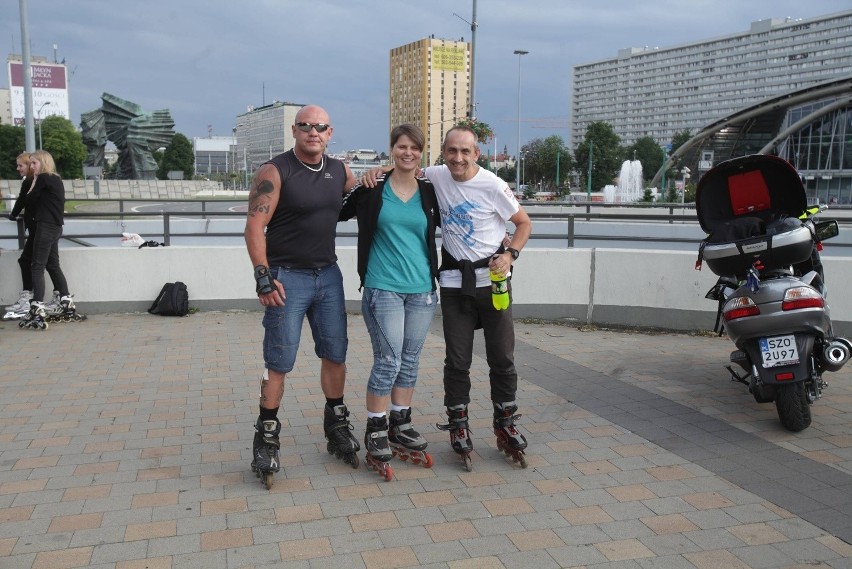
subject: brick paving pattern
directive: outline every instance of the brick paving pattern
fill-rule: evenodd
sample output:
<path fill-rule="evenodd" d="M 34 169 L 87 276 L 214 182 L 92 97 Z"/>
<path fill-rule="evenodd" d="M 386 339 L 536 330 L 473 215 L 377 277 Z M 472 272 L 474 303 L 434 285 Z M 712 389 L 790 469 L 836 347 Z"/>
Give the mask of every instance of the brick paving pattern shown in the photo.
<path fill-rule="evenodd" d="M 643 333 L 517 322 L 520 424 L 530 442 L 527 469 L 522 469 L 495 449 L 482 340 L 474 357 L 471 423 L 475 447 L 473 472 L 467 472 L 434 424 L 445 420 L 442 399 L 443 342 L 437 321 L 424 349 L 413 420 L 429 441 L 436 464 L 430 469 L 394 460 L 395 479 L 388 483 L 363 467 L 354 470 L 326 453 L 322 427 L 323 398 L 317 378 L 318 366 L 306 328 L 296 369 L 288 377 L 281 412 L 283 469 L 268 492 L 248 469 L 262 362 L 260 312 L 203 312 L 182 319 L 133 314 L 98 315 L 83 323 L 54 324 L 45 332 L 21 331 L 15 323 L 0 323 L 3 370 L 0 376 L 0 569 L 93 567 L 106 569 L 391 567 L 470 568 L 584 567 L 602 569 L 852 567 L 852 371 L 825 375 L 831 386 L 813 406 L 813 426 L 799 434 L 782 430 L 772 404 L 757 405 L 743 385 L 731 383 L 724 367 L 732 345 L 723 337 Z M 363 438 L 365 385 L 372 359 L 369 339 L 360 316 L 350 316 L 347 400 L 358 439 Z"/>

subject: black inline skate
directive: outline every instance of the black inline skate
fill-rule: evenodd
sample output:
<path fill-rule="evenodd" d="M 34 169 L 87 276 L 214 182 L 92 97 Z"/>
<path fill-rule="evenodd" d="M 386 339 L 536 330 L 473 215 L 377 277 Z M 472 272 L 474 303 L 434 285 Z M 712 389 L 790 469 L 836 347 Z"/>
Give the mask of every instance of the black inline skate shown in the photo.
<path fill-rule="evenodd" d="M 390 411 L 389 427 L 388 437 L 393 454 L 403 461 L 410 460 L 414 465 L 421 464 L 426 468 L 430 468 L 433 464 L 433 457 L 425 451 L 429 443 L 411 426 L 411 408 L 398 411 Z"/>
<path fill-rule="evenodd" d="M 279 436 L 282 424 L 276 419 L 262 421 L 259 417 L 255 426 L 256 431 L 254 436 L 251 468 L 257 477 L 261 478 L 267 489 L 272 487 L 273 474 L 280 471 L 280 456 L 279 452 L 280 446 Z"/>
<path fill-rule="evenodd" d="M 436 427 L 440 430 L 449 431 L 451 443 L 453 450 L 462 457 L 465 467 L 467 471 L 472 471 L 472 462 L 470 456 L 473 450 L 473 444 L 470 435 L 470 431 L 468 421 L 468 409 L 466 404 L 452 406 L 447 408 L 448 422 L 446 425 L 436 424 Z"/>
<path fill-rule="evenodd" d="M 522 416 L 514 414 L 518 408 L 514 401 L 506 403 L 494 403 L 494 415 L 493 426 L 494 432 L 497 438 L 497 448 L 518 463 L 525 469 L 528 465 L 525 458 L 524 450 L 528 444 L 525 438 L 515 427 L 515 421 Z"/>
<path fill-rule="evenodd" d="M 19 327 L 40 330 L 45 330 L 48 328 L 48 324 L 45 319 L 44 305 L 42 302 L 34 301 L 31 302 L 29 311 L 19 323 Z"/>
<path fill-rule="evenodd" d="M 365 446 L 365 466 L 374 470 L 387 481 L 391 480 L 393 476 L 393 469 L 388 463 L 393 456 L 388 443 L 388 421 L 386 416 L 380 417 L 368 417 L 364 440 Z"/>
<path fill-rule="evenodd" d="M 88 319 L 85 315 L 78 313 L 75 303 L 73 301 L 73 295 L 60 296 L 59 301 L 54 304 L 52 308 L 45 307 L 46 316 L 47 322 L 61 322 L 82 321 Z"/>
<path fill-rule="evenodd" d="M 328 453 L 357 469 L 359 465 L 359 460 L 356 453 L 360 450 L 360 445 L 352 434 L 353 427 L 348 419 L 349 413 L 346 405 L 338 405 L 333 408 L 326 404 L 324 410 L 324 429 Z"/>

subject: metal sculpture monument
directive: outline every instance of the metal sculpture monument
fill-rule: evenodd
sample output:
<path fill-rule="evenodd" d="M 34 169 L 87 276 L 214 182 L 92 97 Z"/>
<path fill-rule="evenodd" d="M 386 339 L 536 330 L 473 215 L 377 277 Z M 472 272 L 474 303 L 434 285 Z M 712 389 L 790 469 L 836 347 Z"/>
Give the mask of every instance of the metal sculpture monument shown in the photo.
<path fill-rule="evenodd" d="M 139 105 L 104 92 L 102 96 L 103 106 L 81 116 L 82 139 L 88 150 L 85 166 L 104 166 L 105 145 L 107 141 L 113 142 L 118 150 L 118 179 L 156 179 L 157 164 L 153 157 L 153 152 L 162 147 L 168 146 L 174 136 L 174 122 L 168 110 L 160 110 L 149 113 L 145 113 Z"/>

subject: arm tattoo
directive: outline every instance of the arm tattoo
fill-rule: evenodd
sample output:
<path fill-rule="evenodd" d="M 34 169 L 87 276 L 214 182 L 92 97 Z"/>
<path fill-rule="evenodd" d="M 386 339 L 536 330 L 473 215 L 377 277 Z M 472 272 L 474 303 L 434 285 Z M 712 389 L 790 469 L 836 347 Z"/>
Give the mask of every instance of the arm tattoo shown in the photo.
<path fill-rule="evenodd" d="M 249 198 L 248 215 L 253 216 L 257 213 L 269 213 L 271 200 L 270 196 L 274 191 L 274 185 L 268 180 L 259 180 L 254 183 L 250 191 Z"/>

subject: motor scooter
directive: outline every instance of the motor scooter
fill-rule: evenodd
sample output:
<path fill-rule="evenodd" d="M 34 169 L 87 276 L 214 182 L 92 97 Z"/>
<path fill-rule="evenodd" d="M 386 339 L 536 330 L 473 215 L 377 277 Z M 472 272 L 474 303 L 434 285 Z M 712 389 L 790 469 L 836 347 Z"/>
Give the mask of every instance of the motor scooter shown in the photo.
<path fill-rule="evenodd" d="M 792 165 L 776 156 L 750 155 L 722 162 L 706 173 L 699 182 L 696 191 L 696 207 L 700 225 L 709 236 L 701 243 L 696 269 L 704 262 L 720 278 L 705 297 L 718 302 L 717 331 L 724 330 L 737 348 L 730 354 L 730 361 L 743 370 L 739 373 L 730 365 L 726 365 L 732 380 L 745 384 L 758 403 L 774 402 L 782 425 L 790 431 L 799 432 L 811 425 L 810 405 L 820 398 L 827 385 L 821 374 L 840 370 L 852 355 L 852 342 L 833 333 L 822 265 L 819 258 L 822 242 L 839 234 L 836 220 L 817 220 L 824 208 L 808 206 L 802 180 Z"/>

